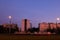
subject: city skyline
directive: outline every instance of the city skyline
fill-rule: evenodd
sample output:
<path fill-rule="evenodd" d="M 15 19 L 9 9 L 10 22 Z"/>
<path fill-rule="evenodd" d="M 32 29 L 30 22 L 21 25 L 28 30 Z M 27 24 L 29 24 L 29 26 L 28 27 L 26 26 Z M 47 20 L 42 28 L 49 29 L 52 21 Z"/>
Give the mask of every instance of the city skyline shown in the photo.
<path fill-rule="evenodd" d="M 60 8 L 60 0 L 0 0 L 0 24 L 6 23 L 10 23 L 9 22 L 8 16 L 12 16 L 12 22 L 15 23 L 16 23 L 20 26 L 22 18 L 23 19 L 29 19 L 32 23 L 34 27 L 37 27 L 38 23 L 43 22 L 56 22 L 56 18 L 59 17 L 60 19 L 60 10 L 59 12 Z M 5 20 L 6 20 L 6 21 L 5 22 Z M 60 21 L 59 20 L 59 22 L 60 22 Z"/>

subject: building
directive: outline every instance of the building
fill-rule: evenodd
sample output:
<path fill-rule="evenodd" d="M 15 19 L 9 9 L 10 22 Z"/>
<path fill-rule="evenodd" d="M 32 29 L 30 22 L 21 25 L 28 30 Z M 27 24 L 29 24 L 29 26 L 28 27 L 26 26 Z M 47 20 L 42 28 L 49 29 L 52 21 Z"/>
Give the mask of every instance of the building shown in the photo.
<path fill-rule="evenodd" d="M 30 20 L 26 19 L 23 19 L 22 22 L 21 27 L 21 31 L 24 32 L 29 31 L 27 30 L 31 28 L 31 25 Z"/>
<path fill-rule="evenodd" d="M 56 25 L 57 27 L 56 23 L 49 23 L 49 26 L 52 30 L 53 28 L 56 29 Z"/>
<path fill-rule="evenodd" d="M 10 28 L 14 28 L 18 25 L 16 24 L 3 24 L 3 27 Z"/>
<path fill-rule="evenodd" d="M 57 27 L 59 27 L 60 29 L 60 23 L 57 23 Z"/>
<path fill-rule="evenodd" d="M 12 33 L 19 31 L 17 24 L 3 24 L 4 31 L 9 32 L 10 31 Z"/>
<path fill-rule="evenodd" d="M 42 32 L 46 31 L 47 30 L 49 26 L 48 23 L 45 22 L 39 23 L 38 27 L 39 25 L 39 31 Z"/>

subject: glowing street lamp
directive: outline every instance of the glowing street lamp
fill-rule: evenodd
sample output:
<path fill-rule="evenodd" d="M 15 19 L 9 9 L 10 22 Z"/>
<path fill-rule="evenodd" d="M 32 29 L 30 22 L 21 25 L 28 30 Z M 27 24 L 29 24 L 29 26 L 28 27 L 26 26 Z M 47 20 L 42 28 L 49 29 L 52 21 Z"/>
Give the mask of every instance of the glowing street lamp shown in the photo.
<path fill-rule="evenodd" d="M 11 20 L 12 16 L 8 16 L 10 25 L 11 25 Z M 9 25 L 9 35 L 11 31 L 10 26 Z"/>
<path fill-rule="evenodd" d="M 57 23 L 60 19 L 60 18 L 57 18 L 56 26 L 57 28 Z"/>
<path fill-rule="evenodd" d="M 9 16 L 9 20 L 10 19 L 13 17 Z"/>
<path fill-rule="evenodd" d="M 58 22 L 60 19 L 58 18 L 57 19 Z"/>
<path fill-rule="evenodd" d="M 10 20 L 9 22 L 11 25 L 11 20 L 12 16 L 8 16 L 9 20 Z"/>

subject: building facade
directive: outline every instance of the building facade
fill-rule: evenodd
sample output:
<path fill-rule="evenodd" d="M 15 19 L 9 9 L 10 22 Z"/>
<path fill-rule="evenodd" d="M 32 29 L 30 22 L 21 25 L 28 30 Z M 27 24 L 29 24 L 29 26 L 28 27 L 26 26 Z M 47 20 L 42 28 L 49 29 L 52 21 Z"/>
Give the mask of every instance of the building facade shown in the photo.
<path fill-rule="evenodd" d="M 31 28 L 31 24 L 29 20 L 27 19 L 23 19 L 22 22 L 21 27 L 21 31 L 24 32 L 28 31 L 29 28 Z"/>
<path fill-rule="evenodd" d="M 52 28 L 56 29 L 57 24 L 55 23 L 49 23 L 49 25 L 50 29 L 54 29 Z"/>
<path fill-rule="evenodd" d="M 39 31 L 42 32 L 43 32 L 48 29 L 49 26 L 48 23 L 44 22 L 40 23 L 39 24 Z"/>
<path fill-rule="evenodd" d="M 20 31 L 19 30 L 17 24 L 3 24 L 3 28 L 4 32 L 8 33 L 12 33 Z"/>

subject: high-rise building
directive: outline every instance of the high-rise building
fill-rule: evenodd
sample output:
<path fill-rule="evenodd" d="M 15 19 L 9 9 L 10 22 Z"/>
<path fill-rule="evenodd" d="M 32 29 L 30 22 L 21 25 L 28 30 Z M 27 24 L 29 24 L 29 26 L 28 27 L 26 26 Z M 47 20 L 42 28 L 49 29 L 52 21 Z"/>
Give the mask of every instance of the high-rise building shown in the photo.
<path fill-rule="evenodd" d="M 30 20 L 26 19 L 24 19 L 22 20 L 21 31 L 24 32 L 29 31 L 27 30 L 32 27 L 31 26 Z"/>

